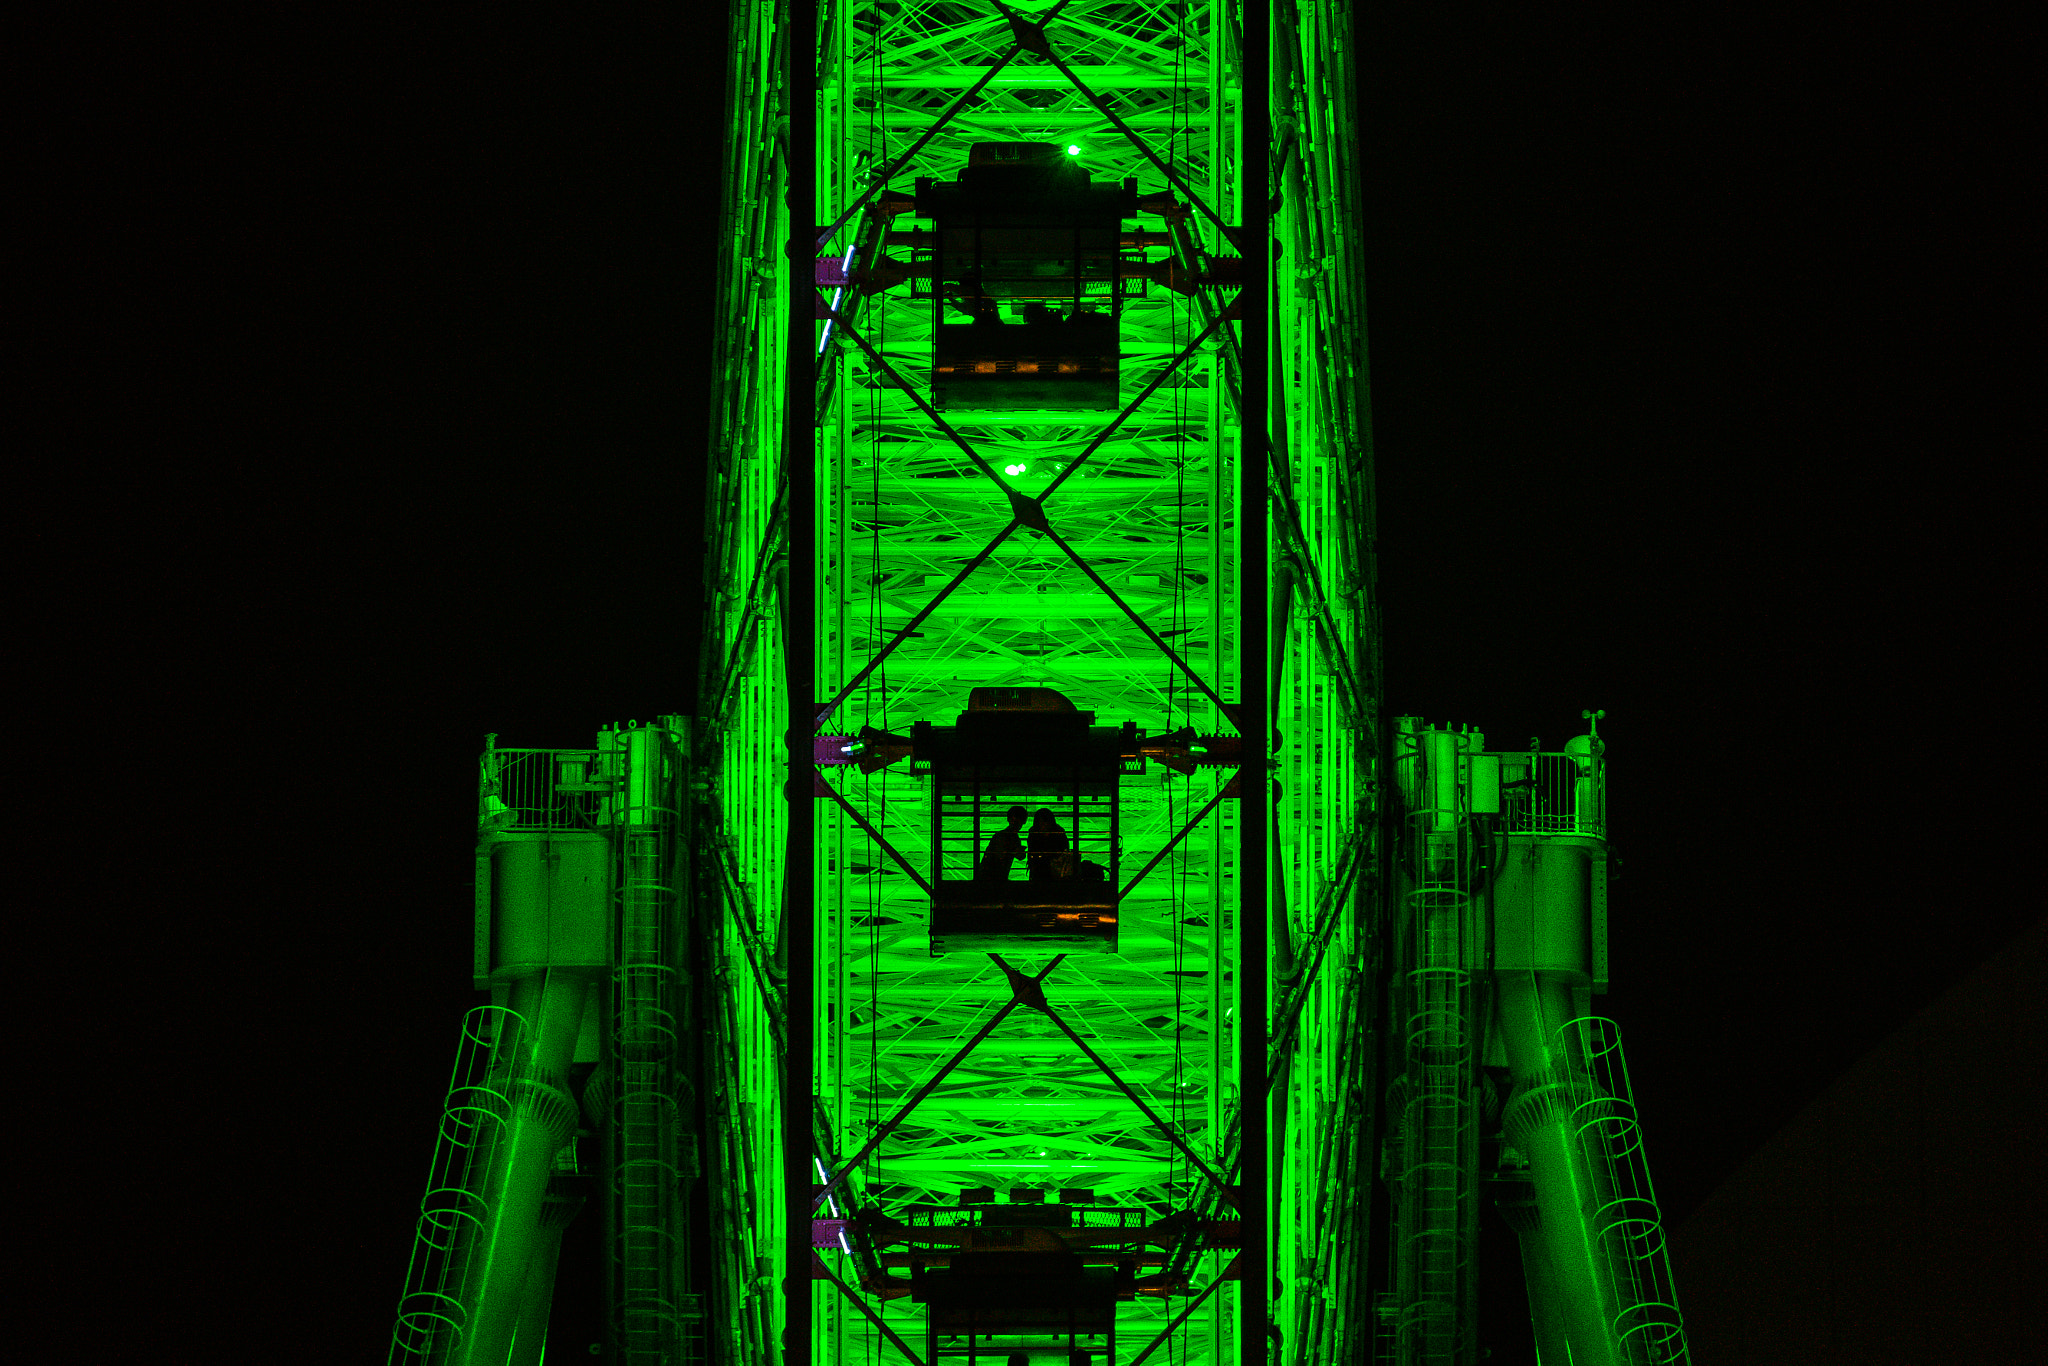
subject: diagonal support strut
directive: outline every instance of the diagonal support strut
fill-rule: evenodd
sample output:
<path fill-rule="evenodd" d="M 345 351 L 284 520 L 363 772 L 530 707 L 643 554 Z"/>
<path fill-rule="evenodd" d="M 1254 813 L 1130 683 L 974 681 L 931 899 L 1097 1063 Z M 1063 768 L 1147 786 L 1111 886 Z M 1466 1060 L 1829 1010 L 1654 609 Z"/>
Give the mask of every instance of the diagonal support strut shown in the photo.
<path fill-rule="evenodd" d="M 1228 1203 L 1235 1205 L 1234 1193 L 1189 1146 L 1176 1129 L 1158 1116 L 1125 1080 L 1098 1055 L 1044 998 L 1041 984 L 1044 974 L 1036 978 L 1026 978 L 997 955 L 990 955 L 1009 977 L 1017 993 L 1012 1004 L 1025 1004 L 1044 1013 L 1145 1117 L 1204 1177 Z M 1027 998 L 1025 987 L 1027 983 L 1032 998 Z"/>
<path fill-rule="evenodd" d="M 1195 1313 L 1223 1281 L 1231 1278 L 1239 1263 L 1241 1255 L 1233 1257 L 1231 1262 L 1179 1313 L 1146 1345 L 1132 1361 L 1131 1366 L 1139 1366 L 1184 1323 Z"/>
<path fill-rule="evenodd" d="M 926 1366 L 926 1364 L 873 1308 L 835 1275 L 824 1264 L 814 1253 L 814 1267 L 848 1299 L 852 1301 L 912 1366 Z"/>
<path fill-rule="evenodd" d="M 892 1117 L 880 1127 L 862 1148 L 833 1174 L 827 1184 L 817 1189 L 813 1197 L 814 1209 L 845 1182 L 850 1174 L 876 1150 L 968 1055 L 1020 1004 L 1030 1004 L 1018 992 L 1019 975 L 998 957 L 991 955 L 1009 978 L 1013 994 L 952 1057 L 948 1059 Z M 1043 1001 L 1042 988 L 1036 986 L 1056 968 L 1066 955 L 1055 956 L 1036 976 L 1021 979 L 1037 992 L 1037 1000 Z"/>
<path fill-rule="evenodd" d="M 874 177 L 867 189 L 857 196 L 834 222 L 818 234 L 817 245 L 821 250 L 885 183 L 907 167 L 938 132 L 977 100 L 982 89 L 1024 48 L 1014 41 L 974 84 L 923 133 L 908 149 Z M 1059 0 L 1052 10 L 1035 23 L 1040 27 L 1055 18 L 1071 0 Z"/>
<path fill-rule="evenodd" d="M 1114 603 L 1139 629 L 1239 730 L 1241 734 L 1250 735 L 1245 723 L 1209 684 L 1107 583 L 1064 538 L 1048 527 L 1045 532 L 1090 581 Z"/>
<path fill-rule="evenodd" d="M 927 897 L 935 895 L 931 885 L 904 857 L 825 777 L 821 767 L 814 764 L 813 769 L 817 781 L 840 807 L 914 881 Z"/>
<path fill-rule="evenodd" d="M 1166 858 L 1178 844 L 1200 824 L 1223 800 L 1229 785 L 1227 780 L 1200 810 L 1187 820 L 1181 828 L 1125 886 L 1119 894 L 1119 901 L 1129 896 L 1133 888 Z"/>
<path fill-rule="evenodd" d="M 1013 519 L 977 554 L 964 565 L 950 582 L 946 585 L 909 620 L 875 656 L 862 666 L 816 714 L 815 726 L 820 731 L 833 713 L 902 643 L 916 633 L 918 628 L 940 604 L 966 581 L 1021 524 Z"/>

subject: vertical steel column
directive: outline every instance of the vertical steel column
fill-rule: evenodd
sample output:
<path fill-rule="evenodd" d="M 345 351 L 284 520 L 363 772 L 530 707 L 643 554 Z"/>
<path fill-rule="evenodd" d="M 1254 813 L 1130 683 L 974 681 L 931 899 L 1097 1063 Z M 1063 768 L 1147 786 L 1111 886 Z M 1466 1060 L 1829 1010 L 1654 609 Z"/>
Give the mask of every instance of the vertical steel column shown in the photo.
<path fill-rule="evenodd" d="M 1472 970 L 1479 951 L 1470 886 L 1473 863 L 1466 776 L 1472 739 L 1466 735 L 1417 725 L 1413 718 L 1399 718 L 1396 739 L 1397 770 L 1407 821 L 1402 876 L 1404 972 L 1395 985 L 1404 1052 L 1400 1092 L 1394 1292 L 1398 1309 L 1398 1360 L 1402 1366 L 1464 1366 L 1476 1357 L 1473 1248 L 1476 1240 L 1477 1097 L 1473 1047 Z"/>
<path fill-rule="evenodd" d="M 1511 976 L 1503 974 L 1501 1015 L 1516 1092 L 1503 1118 L 1508 1139 L 1528 1160 L 1538 1216 L 1536 1232 L 1547 1261 L 1551 1294 L 1571 1342 L 1571 1360 L 1579 1366 L 1620 1366 L 1631 1359 L 1617 1335 L 1619 1310 L 1603 1219 L 1616 1197 L 1593 1151 L 1599 1134 L 1583 1131 L 1581 1111 L 1600 1109 L 1585 1060 L 1566 1024 L 1572 1019 L 1568 991 L 1559 984 L 1535 981 L 1519 992 Z"/>
<path fill-rule="evenodd" d="M 612 990 L 609 1198 L 614 1208 L 612 1286 L 615 1352 L 625 1362 L 662 1366 L 676 1360 L 687 1311 L 681 1292 L 681 1111 L 677 1063 L 680 975 L 676 964 L 674 854 L 678 780 L 668 731 L 652 725 L 610 733 L 609 770 L 616 782 L 607 805 L 616 855 L 616 962 Z"/>
<path fill-rule="evenodd" d="M 813 1065 L 814 937 L 813 793 L 812 738 L 816 728 L 815 362 L 813 356 L 817 297 L 813 282 L 816 227 L 816 93 L 820 35 L 816 0 L 790 0 L 783 47 L 787 164 L 787 251 L 789 319 L 784 396 L 782 466 L 787 489 L 783 611 L 785 633 L 789 817 L 782 914 L 784 944 L 786 1045 L 781 1081 L 783 1179 L 786 1212 L 783 1352 L 787 1366 L 808 1366 L 811 1359 L 812 1254 L 810 1246 Z"/>
<path fill-rule="evenodd" d="M 464 1366 L 498 1366 L 508 1360 L 517 1336 L 530 1265 L 537 1248 L 547 1240 L 543 1219 L 554 1157 L 573 1132 L 576 1106 L 566 1084 L 590 983 L 586 971 L 542 969 L 512 984 L 508 1018 L 517 1028 L 500 1030 L 492 1070 L 494 1090 L 508 1100 L 496 1141 L 478 1145 L 473 1161 L 479 1174 L 469 1186 L 481 1193 L 485 1214 L 459 1297 L 470 1313 L 460 1344 L 446 1359 Z"/>
<path fill-rule="evenodd" d="M 1532 1188 L 1524 1200 L 1502 1200 L 1497 1207 L 1517 1236 L 1539 1363 L 1571 1362 L 1563 1305 L 1542 1233 L 1541 1218 Z"/>
<path fill-rule="evenodd" d="M 1265 0 L 1252 0 L 1242 8 L 1241 49 L 1240 248 L 1244 256 L 1240 355 L 1242 359 L 1238 511 L 1241 629 L 1239 637 L 1240 722 L 1248 761 L 1239 810 L 1238 1032 L 1240 1113 L 1242 1125 L 1240 1209 L 1244 1230 L 1240 1267 L 1241 1361 L 1248 1366 L 1266 1362 L 1271 1323 L 1270 1221 L 1272 1178 L 1268 1142 L 1268 900 L 1271 789 L 1268 761 L 1273 729 L 1269 681 L 1268 466 L 1268 389 L 1272 248 L 1269 178 L 1270 116 L 1270 21 Z"/>
<path fill-rule="evenodd" d="M 561 1189 L 561 1175 L 554 1176 L 543 1199 L 539 1234 L 528 1264 L 527 1278 L 520 1302 L 520 1316 L 507 1366 L 542 1366 L 547 1330 L 550 1322 L 563 1232 L 581 1209 L 585 1199 L 573 1189 Z M 563 1170 L 558 1156 L 557 1173 Z"/>

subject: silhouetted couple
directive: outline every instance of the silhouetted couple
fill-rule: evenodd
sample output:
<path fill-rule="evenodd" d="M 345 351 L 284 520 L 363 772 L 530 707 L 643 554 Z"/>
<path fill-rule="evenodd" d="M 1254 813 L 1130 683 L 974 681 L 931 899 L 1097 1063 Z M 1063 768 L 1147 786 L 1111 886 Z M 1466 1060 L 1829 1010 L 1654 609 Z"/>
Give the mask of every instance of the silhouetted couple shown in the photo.
<path fill-rule="evenodd" d="M 976 871 L 979 880 L 1009 880 L 1011 867 L 1018 857 L 1025 857 L 1031 880 L 1073 876 L 1073 859 L 1067 835 L 1048 808 L 1041 808 L 1031 816 L 1031 827 L 1027 835 L 1023 828 L 1028 814 L 1022 805 L 1012 805 L 1006 812 L 1006 826 L 992 835 Z"/>

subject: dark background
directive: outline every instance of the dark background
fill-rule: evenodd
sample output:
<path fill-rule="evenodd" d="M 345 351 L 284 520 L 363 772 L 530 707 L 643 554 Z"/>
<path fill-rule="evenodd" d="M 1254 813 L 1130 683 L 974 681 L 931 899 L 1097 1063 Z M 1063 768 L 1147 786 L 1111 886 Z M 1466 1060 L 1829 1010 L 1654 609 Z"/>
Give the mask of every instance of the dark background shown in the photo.
<path fill-rule="evenodd" d="M 600 724 L 692 707 L 723 99 L 722 13 L 641 5 L 576 10 L 350 7 L 315 16 L 218 7 L 169 20 L 110 14 L 24 45 L 49 55 L 21 142 L 38 170 L 24 216 L 45 223 L 28 282 L 51 287 L 20 367 L 32 399 L 14 538 L 21 557 L 23 1012 L 30 1207 L 22 1328 L 53 1362 L 381 1360 L 468 980 L 473 759 L 487 730 L 513 745 L 583 745 Z M 1556 746 L 1605 707 L 1619 852 L 1609 1010 L 1623 1023 L 1667 1222 L 1677 1230 L 1850 1066 L 2038 917 L 2026 638 L 2037 329 L 2022 330 L 2015 36 L 1987 11 L 1894 18 L 1841 8 L 1373 5 L 1361 11 L 1361 134 L 1390 708 Z M 2039 1090 L 2039 1062 L 2014 1021 L 2038 1004 L 2006 974 L 1969 1045 L 2006 1100 Z M 1961 1314 L 1991 1325 L 1972 1360 L 2018 1360 L 2018 1321 L 1964 1284 L 1940 1308 L 1904 1304 L 1829 1360 L 1892 1361 L 1879 1328 Z M 1827 1256 L 1913 1266 L 1919 1240 L 1883 1220 Z M 1721 1246 L 1707 1281 L 1756 1256 L 1761 1233 Z M 1494 1359 L 1523 1361 L 1508 1306 Z M 1989 1250 L 2024 1276 L 2040 1244 Z"/>

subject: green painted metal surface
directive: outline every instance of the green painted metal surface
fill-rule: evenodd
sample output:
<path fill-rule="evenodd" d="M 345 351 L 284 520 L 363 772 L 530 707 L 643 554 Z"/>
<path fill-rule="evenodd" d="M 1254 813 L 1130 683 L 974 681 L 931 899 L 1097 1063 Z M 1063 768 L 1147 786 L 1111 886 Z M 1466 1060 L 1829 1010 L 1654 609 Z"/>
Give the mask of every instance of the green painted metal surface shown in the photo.
<path fill-rule="evenodd" d="M 389 1360 L 442 1366 L 526 1366 L 542 1362 L 563 1229 L 580 1216 L 604 1226 L 607 1349 L 619 1360 L 647 1363 L 703 1362 L 707 1287 L 718 1279 L 692 1236 L 718 1204 L 720 1182 L 700 1182 L 698 1135 L 706 1131 L 707 1105 L 744 1055 L 721 994 L 702 990 L 711 953 L 692 891 L 686 720 L 667 716 L 655 725 L 608 728 L 585 750 L 486 749 L 479 770 L 475 985 L 493 995 L 465 1021 Z"/>
<path fill-rule="evenodd" d="M 1392 753 L 1401 814 L 1388 1014 L 1400 1023 L 1398 1046 L 1388 1050 L 1386 1174 L 1391 1206 L 1387 1290 L 1377 1306 L 1388 1329 L 1384 1358 L 1404 1366 L 1480 1360 L 1478 1222 L 1483 1203 L 1497 1207 L 1518 1240 L 1540 1360 L 1670 1366 L 1689 1360 L 1617 1025 L 1592 1013 L 1592 996 L 1606 989 L 1605 865 L 1608 858 L 1604 750 L 1595 728 L 1558 750 L 1489 751 L 1481 734 L 1396 719 Z"/>
<path fill-rule="evenodd" d="M 707 1296 L 707 1341 L 714 1362 L 778 1360 L 783 1319 L 784 1230 L 781 1065 L 788 1038 L 783 880 L 788 828 L 784 734 L 789 714 L 785 669 L 787 623 L 780 607 L 789 572 L 784 437 L 787 271 L 786 146 L 778 140 L 790 95 L 783 78 L 792 37 L 774 5 L 737 4 L 732 9 L 728 123 L 721 208 L 727 252 L 721 262 L 707 516 L 707 576 L 701 647 L 704 664 L 695 746 L 704 776 L 690 793 L 701 814 L 695 855 L 705 942 L 704 989 L 712 1001 L 695 1025 L 717 1043 L 710 1066 L 703 1143 L 710 1241 L 717 1266 Z"/>
<path fill-rule="evenodd" d="M 1227 287 L 1174 293 L 1155 282 L 1121 309 L 1119 402 L 1158 387 L 1104 440 L 1111 412 L 943 410 L 959 441 L 919 406 L 934 337 L 932 301 L 901 287 L 863 295 L 859 275 L 913 257 L 884 238 L 935 226 L 902 213 L 878 231 L 857 213 L 822 248 L 855 282 L 826 296 L 869 346 L 820 324 L 818 698 L 843 697 L 822 730 L 832 737 L 950 722 L 975 687 L 1051 687 L 1105 723 L 1228 737 L 1241 657 L 1270 668 L 1281 743 L 1271 775 L 1287 795 L 1281 829 L 1241 830 L 1226 765 L 1181 775 L 1154 761 L 1119 786 L 1122 867 L 1154 866 L 1121 901 L 1117 953 L 1063 959 L 1046 980 L 1046 997 L 1099 1057 L 1091 1061 L 1047 1018 L 1022 1012 L 974 1050 L 845 1183 L 847 1205 L 898 1217 L 993 1191 L 1001 1209 L 1036 1191 L 1080 1220 L 1230 1212 L 1197 1169 L 1230 1170 L 1240 1095 L 1235 1057 L 1237 854 L 1245 839 L 1273 840 L 1273 956 L 1290 1031 L 1279 1086 L 1309 1122 L 1286 1129 L 1272 1226 L 1290 1230 L 1280 1264 L 1289 1333 L 1337 1345 L 1355 1319 L 1362 1189 L 1344 1169 L 1365 1159 L 1364 954 L 1374 887 L 1373 759 L 1378 666 L 1370 579 L 1370 470 L 1346 57 L 1331 13 L 1305 10 L 1276 32 L 1277 177 L 1263 195 L 1236 174 L 1241 95 L 1235 17 L 1227 7 L 1068 3 L 1042 32 L 1088 93 L 1045 55 L 1020 51 L 906 163 L 901 156 L 1019 36 L 994 5 L 842 3 L 825 10 L 819 72 L 818 221 L 834 222 L 887 165 L 891 190 L 956 177 L 976 142 L 1057 143 L 1098 182 L 1136 178 L 1140 197 L 1168 194 L 1187 212 L 1126 220 L 1127 269 L 1271 250 L 1259 207 L 1280 196 L 1269 237 L 1282 249 L 1271 374 L 1286 396 L 1276 403 L 1270 505 L 1271 565 L 1241 561 L 1239 366 Z M 830 765 L 817 842 L 820 1160 L 828 1168 L 864 1146 L 1011 995 L 1002 971 L 986 954 L 930 952 L 926 854 L 930 785 L 898 765 L 865 774 Z M 1192 1296 L 1140 1296 L 1117 1306 L 1117 1361 L 1131 1361 L 1177 1317 L 1166 1351 L 1175 1362 L 1238 1360 L 1237 1285 L 1227 1280 L 1185 1317 Z M 868 1299 L 880 1324 L 835 1285 L 814 1288 L 817 1361 L 899 1360 L 883 1326 L 922 1353 L 925 1309 L 908 1298 Z M 1238 638 L 1245 582 L 1282 581 L 1282 628 L 1267 642 Z M 888 1271 L 849 1240 L 820 1256 L 849 1289 Z M 1226 1272 L 1233 1254 L 1218 1248 L 1173 1266 L 1196 1292 Z M 1033 500 L 1051 534 L 1014 525 L 1020 498 Z M 1174 186 L 1112 116 L 1170 161 Z M 1156 1128 L 1106 1073 L 1120 1077 L 1172 1133 Z M 1035 972 L 1049 961 L 1026 950 L 1008 957 Z"/>
<path fill-rule="evenodd" d="M 644 1363 L 1071 1361 L 1476 1363 L 1478 1213 L 1492 1199 L 1519 1234 L 1542 1357 L 1658 1366 L 1686 1359 L 1617 1035 L 1587 1004 L 1607 984 L 1603 768 L 1592 736 L 1561 753 L 1489 754 L 1478 735 L 1383 719 L 1349 9 L 1333 2 L 1242 7 L 1068 0 L 1026 15 L 983 0 L 827 0 L 801 34 L 778 3 L 733 6 L 699 715 L 604 732 L 593 750 L 488 752 L 481 802 L 476 983 L 495 994 L 466 1027 L 392 1359 L 475 1364 L 536 1360 L 560 1228 L 584 1197 L 605 1221 L 610 1355 Z M 1025 783 L 1049 827 L 976 788 L 1049 753 L 943 768 L 952 737 L 1062 704 L 1093 714 L 1099 765 Z M 962 1316 L 1030 1301 L 1014 1273 L 976 1282 L 973 1268 L 1067 1266 L 1063 1326 Z M 983 220 L 971 183 L 1040 186 Z M 935 936 L 935 900 L 985 917 Z M 1257 185 L 1246 183 L 1246 134 L 1270 137 Z M 791 336 L 791 299 L 813 294 L 810 336 Z M 1236 1275 L 1261 1250 L 1271 1278 L 1263 1296 Z"/>

